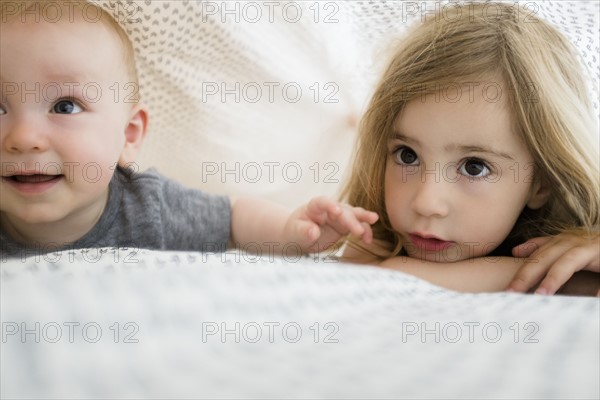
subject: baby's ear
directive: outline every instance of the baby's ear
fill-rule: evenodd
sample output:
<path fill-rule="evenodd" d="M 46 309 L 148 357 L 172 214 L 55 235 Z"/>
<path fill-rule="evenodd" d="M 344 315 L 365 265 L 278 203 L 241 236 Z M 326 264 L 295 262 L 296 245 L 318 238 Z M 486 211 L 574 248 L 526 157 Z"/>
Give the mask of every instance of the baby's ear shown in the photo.
<path fill-rule="evenodd" d="M 549 184 L 543 178 L 537 177 L 531 187 L 530 192 L 529 198 L 527 203 L 527 207 L 531 209 L 538 209 L 545 205 L 551 193 Z"/>
<path fill-rule="evenodd" d="M 124 134 L 126 139 L 124 147 L 119 158 L 118 164 L 121 166 L 126 167 L 135 161 L 140 150 L 147 132 L 148 122 L 148 112 L 146 106 L 140 103 L 131 108 L 129 120 L 125 128 Z"/>

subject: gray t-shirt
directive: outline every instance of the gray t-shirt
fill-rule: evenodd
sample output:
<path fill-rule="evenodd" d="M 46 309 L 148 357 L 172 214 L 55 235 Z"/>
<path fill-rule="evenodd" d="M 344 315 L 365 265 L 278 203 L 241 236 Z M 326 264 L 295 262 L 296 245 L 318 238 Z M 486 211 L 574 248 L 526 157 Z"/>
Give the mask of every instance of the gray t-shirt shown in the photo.
<path fill-rule="evenodd" d="M 208 194 L 196 189 L 190 189 L 151 170 L 140 173 L 133 173 L 118 167 L 110 183 L 108 202 L 97 224 L 86 234 L 74 243 L 68 244 L 59 242 L 43 245 L 26 246 L 14 240 L 0 228 L 0 260 L 44 254 L 52 251 L 85 248 L 114 247 L 130 247 L 142 249 L 219 252 L 225 250 L 230 237 L 231 215 L 230 203 L 228 197 Z"/>

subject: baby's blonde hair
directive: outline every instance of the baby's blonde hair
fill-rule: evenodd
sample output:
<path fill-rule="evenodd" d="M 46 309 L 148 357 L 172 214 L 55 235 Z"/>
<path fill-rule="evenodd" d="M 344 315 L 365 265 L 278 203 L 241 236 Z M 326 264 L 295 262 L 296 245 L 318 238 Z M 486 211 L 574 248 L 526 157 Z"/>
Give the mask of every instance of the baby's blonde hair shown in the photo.
<path fill-rule="evenodd" d="M 138 76 L 135 58 L 134 48 L 128 35 L 123 28 L 108 11 L 91 1 L 77 0 L 54 1 L 52 2 L 36 0 L 0 0 L 0 23 L 6 23 L 17 18 L 27 21 L 31 18 L 37 17 L 36 21 L 41 20 L 41 13 L 53 11 L 58 8 L 61 14 L 57 14 L 62 18 L 82 18 L 84 14 L 90 14 L 95 16 L 90 21 L 102 23 L 110 31 L 117 35 L 122 46 L 123 54 L 123 60 L 126 66 L 129 82 L 133 83 L 138 87 Z M 55 14 L 48 17 L 51 22 L 54 22 Z"/>
<path fill-rule="evenodd" d="M 350 179 L 342 191 L 342 199 L 355 206 L 360 206 L 378 213 L 381 219 L 374 225 L 374 237 L 389 246 L 390 256 L 400 253 L 402 242 L 392 227 L 385 208 L 384 179 L 388 143 L 393 132 L 394 121 L 408 102 L 426 93 L 433 93 L 450 85 L 500 78 L 507 93 L 504 102 L 509 109 L 515 131 L 526 144 L 535 162 L 535 176 L 551 191 L 548 200 L 540 210 L 525 210 L 510 236 L 526 239 L 541 235 L 553 235 L 565 230 L 580 229 L 586 232 L 597 232 L 599 224 L 600 186 L 597 137 L 598 127 L 579 57 L 566 38 L 550 25 L 521 6 L 503 3 L 483 3 L 451 8 L 435 15 L 428 15 L 426 21 L 413 28 L 400 44 L 377 86 L 360 125 L 356 156 Z"/>

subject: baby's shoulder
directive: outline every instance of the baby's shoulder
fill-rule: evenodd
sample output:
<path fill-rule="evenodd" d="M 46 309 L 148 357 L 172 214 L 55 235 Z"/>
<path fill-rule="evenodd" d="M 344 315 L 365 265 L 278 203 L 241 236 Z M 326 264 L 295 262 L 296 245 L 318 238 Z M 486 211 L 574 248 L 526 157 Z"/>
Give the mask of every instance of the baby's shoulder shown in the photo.
<path fill-rule="evenodd" d="M 155 190 L 164 186 L 170 179 L 158 172 L 155 168 L 151 168 L 141 171 L 137 171 L 130 168 L 124 168 L 119 166 L 115 174 L 115 178 L 122 187 L 126 190 L 132 190 L 136 191 L 145 190 Z"/>

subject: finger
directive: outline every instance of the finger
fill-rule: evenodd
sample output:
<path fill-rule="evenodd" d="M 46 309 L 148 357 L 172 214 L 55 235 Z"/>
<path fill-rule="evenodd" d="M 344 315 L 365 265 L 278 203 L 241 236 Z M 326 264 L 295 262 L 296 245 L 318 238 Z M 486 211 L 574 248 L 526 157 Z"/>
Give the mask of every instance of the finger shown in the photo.
<path fill-rule="evenodd" d="M 351 234 L 359 237 L 365 233 L 365 228 L 362 224 L 363 221 L 369 224 L 375 223 L 379 217 L 375 212 L 365 210 L 361 207 L 352 207 L 348 205 L 344 205 L 334 200 L 321 195 L 311 200 L 307 206 L 307 214 L 312 220 L 320 225 L 329 224 L 334 231 L 341 235 Z"/>
<path fill-rule="evenodd" d="M 363 222 L 361 223 L 364 229 L 364 234 L 363 232 L 362 238 L 363 242 L 367 244 L 371 244 L 373 239 L 373 233 L 370 224 L 366 223 L 367 222 Z"/>
<path fill-rule="evenodd" d="M 378 214 L 372 211 L 365 210 L 364 208 L 360 207 L 353 207 L 352 210 L 357 219 L 361 221 L 361 222 L 365 222 L 369 224 L 374 224 L 379 218 Z"/>
<path fill-rule="evenodd" d="M 354 207 L 346 206 L 346 208 L 341 216 L 341 221 L 344 226 L 344 228 L 349 230 L 352 235 L 361 236 L 363 241 L 367 240 L 369 244 L 373 235 L 370 225 L 376 222 L 379 217 L 375 212 L 365 210 L 361 207 Z"/>
<path fill-rule="evenodd" d="M 538 238 L 533 238 L 517 246 L 512 249 L 512 254 L 514 257 L 523 258 L 529 257 L 530 255 L 552 240 L 552 237 L 536 237 Z"/>
<path fill-rule="evenodd" d="M 314 197 L 308 204 L 307 207 L 307 212 L 310 215 L 316 215 L 323 216 L 329 214 L 335 216 L 341 214 L 342 208 L 339 202 L 325 196 Z"/>
<path fill-rule="evenodd" d="M 296 241 L 302 245 L 306 243 L 313 243 L 321 236 L 321 231 L 318 225 L 313 222 L 309 220 L 298 220 L 294 222 L 293 230 L 294 234 L 294 239 L 291 241 Z"/>
<path fill-rule="evenodd" d="M 507 288 L 508 291 L 525 292 L 541 281 L 545 274 L 562 255 L 569 250 L 569 244 L 563 241 L 558 241 L 555 245 L 552 241 L 548 241 L 526 259 L 524 264 L 519 270 Z"/>
<path fill-rule="evenodd" d="M 349 207 L 344 207 L 343 212 L 338 216 L 336 221 L 334 221 L 333 227 L 337 232 L 341 234 L 345 234 L 349 233 L 356 236 L 361 236 L 365 233 L 365 228 L 355 214 L 353 208 Z"/>
<path fill-rule="evenodd" d="M 540 265 L 536 261 L 532 262 L 526 262 L 520 269 L 508 286 L 506 291 L 512 291 L 521 293 L 525 293 L 542 279 L 547 269 L 544 265 Z"/>
<path fill-rule="evenodd" d="M 592 254 L 583 247 L 576 247 L 566 252 L 554 262 L 547 274 L 538 287 L 535 292 L 537 294 L 545 294 L 550 295 L 555 293 L 572 277 L 574 273 L 582 269 L 592 261 L 594 254 Z"/>

